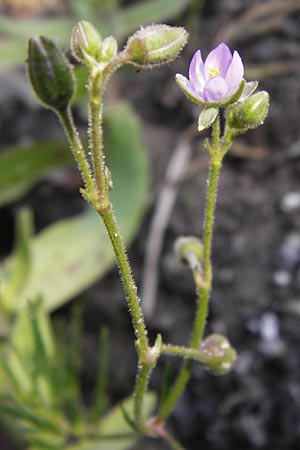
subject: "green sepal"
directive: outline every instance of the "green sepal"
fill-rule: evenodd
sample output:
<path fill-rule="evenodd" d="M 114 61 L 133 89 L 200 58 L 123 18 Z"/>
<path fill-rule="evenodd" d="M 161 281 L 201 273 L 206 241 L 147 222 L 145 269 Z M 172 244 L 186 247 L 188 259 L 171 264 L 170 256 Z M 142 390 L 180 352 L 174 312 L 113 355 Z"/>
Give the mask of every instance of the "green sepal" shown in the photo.
<path fill-rule="evenodd" d="M 199 116 L 198 123 L 198 131 L 200 132 L 208 128 L 213 124 L 217 117 L 218 116 L 219 108 L 215 107 L 207 106 L 205 106 L 201 112 Z"/>
<path fill-rule="evenodd" d="M 242 93 L 238 101 L 242 101 L 251 96 L 257 88 L 258 86 L 258 81 L 251 81 L 245 83 Z"/>

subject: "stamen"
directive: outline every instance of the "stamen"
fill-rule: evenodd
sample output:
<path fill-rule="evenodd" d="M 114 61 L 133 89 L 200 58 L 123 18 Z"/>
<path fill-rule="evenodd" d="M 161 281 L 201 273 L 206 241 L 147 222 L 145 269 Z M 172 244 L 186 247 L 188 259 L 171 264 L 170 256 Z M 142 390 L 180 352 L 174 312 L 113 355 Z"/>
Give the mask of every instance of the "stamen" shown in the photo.
<path fill-rule="evenodd" d="M 221 71 L 221 67 L 216 67 L 218 68 L 210 68 L 208 69 L 208 73 L 210 78 L 215 76 L 219 75 Z"/>

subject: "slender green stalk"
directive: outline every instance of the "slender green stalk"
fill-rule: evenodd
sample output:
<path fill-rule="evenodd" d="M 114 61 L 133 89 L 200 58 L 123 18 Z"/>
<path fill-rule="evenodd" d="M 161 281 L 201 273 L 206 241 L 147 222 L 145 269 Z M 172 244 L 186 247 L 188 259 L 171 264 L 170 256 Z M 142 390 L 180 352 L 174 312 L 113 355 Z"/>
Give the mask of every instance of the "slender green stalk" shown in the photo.
<path fill-rule="evenodd" d="M 85 186 L 89 193 L 93 193 L 95 190 L 93 179 L 91 173 L 91 169 L 89 164 L 86 158 L 82 143 L 80 139 L 79 134 L 74 123 L 74 122 L 70 107 L 65 112 L 61 112 L 58 114 L 64 128 L 67 136 L 75 159 L 77 163 L 78 167 L 82 174 L 82 176 Z"/>
<path fill-rule="evenodd" d="M 203 281 L 201 285 L 197 285 L 197 291 L 198 295 L 197 302 L 197 308 L 192 335 L 190 342 L 190 348 L 194 350 L 198 348 L 204 334 L 208 310 L 212 281 L 211 253 L 214 218 L 219 172 L 221 167 L 220 146 L 220 128 L 219 119 L 218 117 L 213 126 L 213 151 L 211 155 L 211 160 L 208 181 L 207 198 L 204 225 L 204 239 L 203 276 Z M 166 400 L 162 406 L 158 416 L 159 422 L 164 422 L 168 417 L 174 408 L 186 385 L 189 379 L 193 361 L 188 359 L 183 362 L 181 370 L 177 379 Z"/>
<path fill-rule="evenodd" d="M 143 426 L 143 417 L 142 415 L 144 396 L 147 390 L 150 373 L 156 361 L 147 360 L 150 351 L 145 323 L 138 296 L 137 287 L 133 278 L 125 247 L 118 228 L 109 199 L 108 190 L 108 183 L 103 148 L 103 126 L 102 122 L 103 102 L 103 94 L 106 83 L 113 72 L 123 61 L 122 55 L 111 67 L 107 67 L 106 74 L 99 72 L 91 75 L 90 82 L 90 105 L 89 120 L 91 137 L 90 140 L 90 146 L 92 154 L 93 172 L 95 179 L 97 191 L 96 199 L 93 204 L 105 226 L 113 248 L 125 291 L 134 330 L 137 339 L 136 343 L 138 354 L 139 364 L 134 393 L 134 419 L 138 428 L 142 430 Z"/>
<path fill-rule="evenodd" d="M 185 450 L 183 446 L 172 436 L 169 433 L 165 439 L 165 440 L 168 444 L 172 450 Z"/>
<path fill-rule="evenodd" d="M 91 97 L 89 109 L 90 139 L 90 149 L 92 156 L 93 174 L 97 188 L 98 196 L 98 202 L 101 207 L 105 207 L 108 203 L 108 199 L 106 185 L 106 181 L 104 172 L 105 166 L 103 146 L 103 98 L 102 81 L 98 73 L 94 76 L 91 75 L 90 82 L 90 93 Z"/>
<path fill-rule="evenodd" d="M 145 323 L 142 311 L 140 307 L 137 291 L 137 287 L 134 281 L 124 245 L 110 205 L 109 208 L 98 212 L 104 223 L 114 250 L 116 258 L 119 268 L 121 277 L 124 287 L 132 320 L 133 326 L 137 339 L 136 343 L 139 357 L 139 362 L 134 394 L 134 420 L 138 428 L 142 430 L 143 426 L 143 416 L 142 416 L 144 396 L 147 390 L 148 382 L 151 371 L 155 363 L 147 363 L 143 362 L 149 353 L 149 347 Z"/>
<path fill-rule="evenodd" d="M 144 426 L 143 413 L 143 405 L 144 397 L 147 391 L 148 383 L 151 371 L 152 371 L 152 365 L 142 364 L 139 368 L 136 379 L 136 383 L 134 393 L 134 421 L 137 427 L 137 429 L 143 431 Z"/>
<path fill-rule="evenodd" d="M 162 353 L 165 354 L 175 356 L 180 356 L 184 358 L 190 358 L 198 360 L 200 360 L 202 355 L 201 354 L 197 349 L 187 348 L 189 347 L 178 346 L 170 344 L 163 344 L 162 347 Z M 205 354 L 203 359 L 207 360 L 208 359 L 207 354 L 205 357 Z"/>
<path fill-rule="evenodd" d="M 134 330 L 138 341 L 137 343 L 142 354 L 146 354 L 148 351 L 148 339 L 144 319 L 137 292 L 137 287 L 133 278 L 131 270 L 127 256 L 125 247 L 123 242 L 116 222 L 113 213 L 111 205 L 110 204 L 109 208 L 98 212 L 103 221 L 110 239 L 112 246 L 114 250 L 120 273 L 124 287 L 132 320 Z"/>

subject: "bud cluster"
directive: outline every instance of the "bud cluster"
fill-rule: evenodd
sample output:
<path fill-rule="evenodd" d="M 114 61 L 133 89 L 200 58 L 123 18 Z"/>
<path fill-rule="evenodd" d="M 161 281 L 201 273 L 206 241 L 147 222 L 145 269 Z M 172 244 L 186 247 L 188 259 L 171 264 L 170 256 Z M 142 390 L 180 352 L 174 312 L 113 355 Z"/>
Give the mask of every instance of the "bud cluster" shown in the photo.
<path fill-rule="evenodd" d="M 118 48 L 116 40 L 111 35 L 103 40 L 94 25 L 87 21 L 81 20 L 73 29 L 71 39 L 71 50 L 72 54 L 77 61 L 83 63 L 92 68 L 95 64 L 108 62 L 117 55 Z"/>

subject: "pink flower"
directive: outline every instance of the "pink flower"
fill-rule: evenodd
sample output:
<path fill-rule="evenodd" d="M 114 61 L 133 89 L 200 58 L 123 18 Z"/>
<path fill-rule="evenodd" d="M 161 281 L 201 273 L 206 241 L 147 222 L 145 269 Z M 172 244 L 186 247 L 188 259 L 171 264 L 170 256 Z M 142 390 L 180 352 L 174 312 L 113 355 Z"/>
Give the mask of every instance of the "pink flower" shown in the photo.
<path fill-rule="evenodd" d="M 200 49 L 195 53 L 191 61 L 189 69 L 189 79 L 180 74 L 176 74 L 176 80 L 178 84 L 187 96 L 196 102 L 202 104 L 210 103 L 211 104 L 219 104 L 227 101 L 236 93 L 240 86 L 244 75 L 244 66 L 239 54 L 236 50 L 232 55 L 230 50 L 226 44 L 222 43 L 211 51 L 203 63 Z"/>

